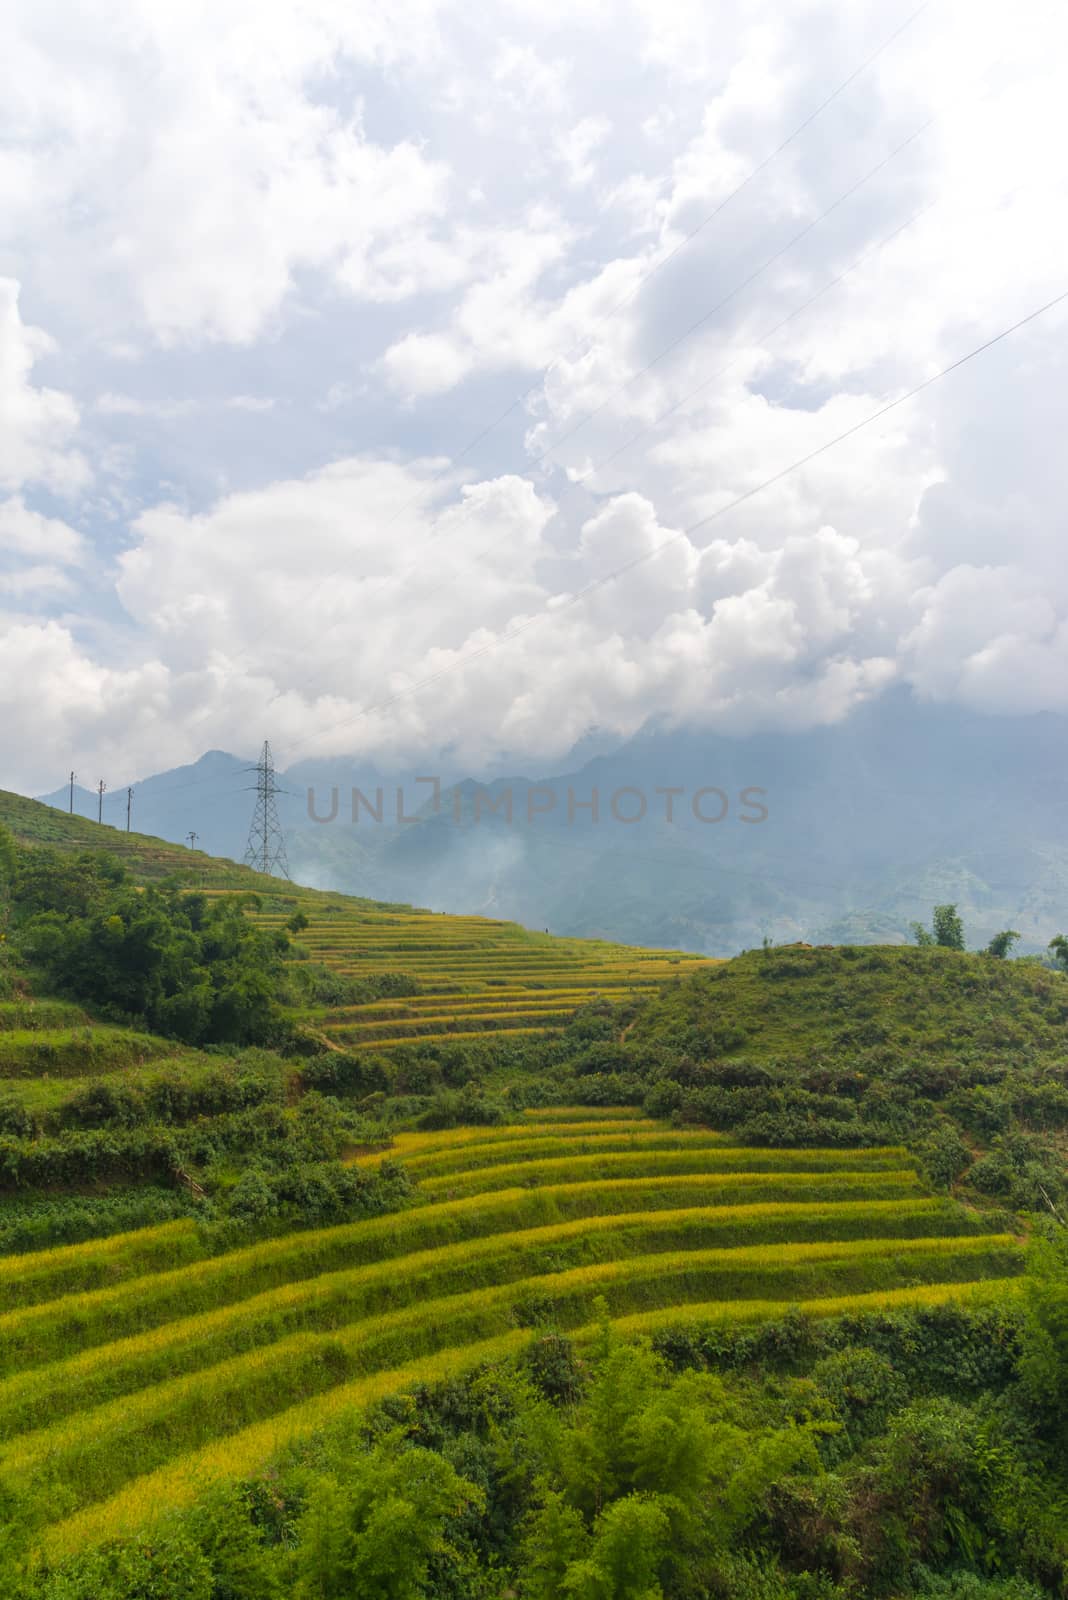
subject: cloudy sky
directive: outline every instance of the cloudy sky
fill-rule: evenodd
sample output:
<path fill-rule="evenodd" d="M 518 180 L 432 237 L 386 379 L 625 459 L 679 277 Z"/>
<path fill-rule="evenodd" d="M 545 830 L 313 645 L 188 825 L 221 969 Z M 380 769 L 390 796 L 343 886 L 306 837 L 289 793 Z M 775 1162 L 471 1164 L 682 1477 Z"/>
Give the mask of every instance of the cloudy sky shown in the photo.
<path fill-rule="evenodd" d="M 53 789 L 72 766 L 125 781 L 221 747 L 245 754 L 269 735 L 282 763 L 331 752 L 402 758 L 447 747 L 473 771 L 501 752 L 550 761 L 592 726 L 625 735 L 653 716 L 728 730 L 834 721 L 893 684 L 991 712 L 1068 709 L 1068 453 L 1064 450 L 1067 308 L 1058 306 L 920 395 L 734 507 L 734 502 L 1068 288 L 1068 13 L 1060 1 L 877 0 L 490 0 L 476 8 L 449 0 L 189 0 L 179 7 L 144 0 L 22 1 L 0 23 L 0 787 Z"/>

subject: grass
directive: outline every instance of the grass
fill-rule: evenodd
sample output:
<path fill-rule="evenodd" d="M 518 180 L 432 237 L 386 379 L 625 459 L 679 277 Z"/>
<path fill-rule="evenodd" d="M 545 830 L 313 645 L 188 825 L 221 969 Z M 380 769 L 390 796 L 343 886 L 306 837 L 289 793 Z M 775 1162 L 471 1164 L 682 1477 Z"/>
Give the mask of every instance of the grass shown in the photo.
<path fill-rule="evenodd" d="M 443 1149 L 451 1151 L 486 1145 L 494 1145 L 545 1138 L 561 1138 L 559 1120 L 534 1121 L 530 1118 L 521 1123 L 496 1126 L 484 1126 L 450 1130 L 453 1135 Z M 567 1123 L 567 1136 L 572 1139 L 588 1135 L 646 1132 L 660 1127 L 654 1120 L 643 1116 L 590 1118 L 576 1119 Z M 389 1155 L 410 1165 L 413 1158 L 431 1152 L 440 1152 L 443 1148 L 440 1132 L 402 1131 L 395 1135 Z"/>
<path fill-rule="evenodd" d="M 37 1078 L 44 1073 L 68 1077 L 98 1076 L 112 1070 L 137 1066 L 157 1057 L 176 1054 L 177 1048 L 172 1042 L 126 1028 L 86 1023 L 80 1026 L 11 1028 L 0 1029 L 0 1079 Z"/>
<path fill-rule="evenodd" d="M 184 1452 L 152 1472 L 136 1478 L 109 1497 L 54 1522 L 41 1533 L 41 1552 L 55 1562 L 94 1544 L 150 1526 L 164 1512 L 189 1506 L 214 1484 L 250 1475 L 265 1461 L 349 1411 L 423 1384 L 444 1381 L 476 1368 L 516 1355 L 528 1341 L 527 1330 L 520 1329 L 418 1359 L 344 1384 L 204 1446 Z M 790 1308 L 817 1317 L 902 1306 L 982 1302 L 1013 1291 L 1014 1286 L 975 1281 L 915 1286 L 860 1296 L 834 1296 L 799 1302 Z M 619 1318 L 618 1325 L 625 1333 L 652 1332 L 688 1315 L 673 1307 Z M 741 1320 L 775 1319 L 789 1308 L 778 1301 L 753 1301 L 741 1308 Z M 689 1307 L 689 1319 L 697 1323 L 723 1320 L 723 1307 L 717 1302 Z M 597 1335 L 597 1324 L 577 1328 L 573 1336 L 581 1343 Z"/>
<path fill-rule="evenodd" d="M 581 1123 L 601 1120 L 610 1122 L 633 1121 L 648 1124 L 649 1120 L 639 1107 L 595 1107 L 558 1105 L 530 1108 L 523 1114 L 527 1119 L 541 1123 Z"/>
<path fill-rule="evenodd" d="M 505 1030 L 495 1029 L 453 1030 L 437 1033 L 420 1032 L 412 1036 L 394 1035 L 383 1039 L 363 1037 L 348 1041 L 348 1047 L 358 1051 L 371 1051 L 390 1053 L 407 1046 L 412 1047 L 440 1044 L 444 1041 L 451 1043 L 485 1039 L 503 1031 L 511 1038 L 521 1037 L 528 1038 L 544 1035 L 550 1030 L 546 1027 L 510 1026 Z"/>
<path fill-rule="evenodd" d="M 20 842 L 63 849 L 105 851 L 118 857 L 141 883 L 172 877 L 211 895 L 254 892 L 262 897 L 256 920 L 265 928 L 280 929 L 298 908 L 311 920 L 298 939 L 307 958 L 346 978 L 365 983 L 387 974 L 411 978 L 418 992 L 396 1003 L 381 998 L 351 1005 L 335 1002 L 296 1008 L 294 1018 L 348 1049 L 386 1054 L 504 1038 L 517 1041 L 538 1039 L 564 1026 L 578 1007 L 606 996 L 622 1001 L 671 977 L 710 965 L 703 957 L 587 939 L 558 938 L 495 919 L 472 916 L 455 917 L 279 883 L 247 868 L 139 834 L 129 835 L 0 790 L 0 820 Z M 0 1076 L 29 1076 L 40 1071 L 77 1075 L 77 1053 L 52 1061 L 31 1051 L 15 1052 L 7 1069 L 0 1044 Z M 131 1064 L 116 1058 L 113 1068 Z"/>
<path fill-rule="evenodd" d="M 6 1310 L 59 1296 L 98 1289 L 130 1277 L 174 1267 L 184 1258 L 192 1260 L 200 1248 L 196 1226 L 191 1220 L 179 1220 L 77 1244 L 0 1258 L 0 1302 Z"/>
<path fill-rule="evenodd" d="M 31 999 L 0 1001 L 0 1032 L 49 1030 L 87 1026 L 90 1019 L 79 1006 L 56 1000 L 39 1001 Z"/>
<path fill-rule="evenodd" d="M 105 1340 L 152 1329 L 173 1318 L 208 1311 L 268 1289 L 361 1264 L 393 1260 L 420 1249 L 444 1248 L 449 1244 L 522 1228 L 640 1208 L 633 1186 L 606 1194 L 601 1184 L 586 1183 L 575 1196 L 566 1185 L 544 1193 L 519 1189 L 426 1207 L 409 1213 L 286 1236 L 168 1271 L 133 1277 L 112 1287 L 69 1294 L 0 1315 L 0 1370 L 5 1374 Z M 759 1184 L 746 1174 L 746 1181 L 717 1185 L 725 1203 L 752 1203 L 758 1197 L 796 1199 L 809 1174 L 792 1174 L 788 1184 Z M 887 1174 L 893 1200 L 915 1182 L 910 1174 Z M 663 1185 L 645 1190 L 652 1210 L 663 1195 Z M 704 1202 L 717 1186 L 701 1173 Z M 874 1196 L 871 1183 L 861 1187 L 866 1202 Z"/>
<path fill-rule="evenodd" d="M 357 1380 L 183 1456 L 152 1473 L 135 1480 L 112 1498 L 47 1529 L 40 1548 L 50 1560 L 58 1560 L 91 1544 L 153 1522 L 163 1507 L 174 1510 L 191 1504 L 212 1484 L 243 1475 L 300 1438 L 305 1438 L 344 1413 L 413 1386 L 458 1377 L 462 1372 L 515 1355 L 528 1340 L 525 1331 L 520 1330 L 468 1347 L 409 1362 L 397 1368 Z"/>
<path fill-rule="evenodd" d="M 532 1138 L 521 1129 L 511 1138 L 481 1139 L 442 1149 L 428 1146 L 414 1149 L 400 1145 L 397 1153 L 411 1173 L 420 1182 L 457 1173 L 471 1173 L 498 1165 L 515 1164 L 550 1152 L 553 1159 L 624 1152 L 639 1149 L 645 1151 L 722 1149 L 725 1143 L 723 1136 L 708 1130 L 657 1130 L 626 1125 L 618 1131 L 609 1124 L 602 1124 L 584 1132 L 569 1132 L 564 1138 L 554 1126 Z"/>
<path fill-rule="evenodd" d="M 620 1002 L 670 976 L 708 965 L 703 958 L 608 944 L 603 941 L 553 938 L 490 919 L 444 917 L 421 911 L 334 911 L 316 917 L 299 939 L 308 956 L 348 978 L 370 980 L 386 972 L 413 980 L 419 992 L 408 997 L 371 999 L 361 1004 L 331 1006 L 317 1017 L 305 1014 L 335 1044 L 361 1053 L 392 1054 L 503 1038 L 531 1042 L 565 1026 L 577 1007 L 605 997 Z M 280 926 L 281 915 L 263 915 L 264 926 Z"/>
<path fill-rule="evenodd" d="M 900 1309 L 951 1303 L 977 1307 L 1015 1301 L 1024 1293 L 1025 1281 L 1021 1276 L 918 1285 L 869 1293 L 829 1297 L 803 1302 L 790 1308 L 811 1317 L 857 1316 Z M 618 1318 L 613 1325 L 625 1337 L 648 1335 L 667 1329 L 693 1329 L 711 1325 L 720 1326 L 780 1318 L 786 1309 L 781 1302 L 754 1300 L 725 1306 L 719 1301 L 653 1309 Z"/>
<path fill-rule="evenodd" d="M 169 1503 L 220 1475 L 254 1465 L 286 1440 L 356 1402 L 414 1381 L 413 1373 L 444 1375 L 520 1346 L 532 1326 L 581 1333 L 605 1302 L 610 1316 L 637 1333 L 688 1320 L 774 1315 L 795 1302 L 858 1308 L 897 1302 L 887 1297 L 953 1298 L 959 1285 L 1010 1281 L 1022 1268 L 1021 1244 L 964 1208 L 924 1195 L 901 1149 L 747 1150 L 706 1132 L 680 1132 L 606 1107 L 603 1115 L 559 1108 L 507 1125 L 404 1134 L 394 1150 L 419 1181 L 418 1202 L 408 1212 L 277 1238 L 212 1257 L 195 1228 L 179 1222 L 23 1259 L 25 1283 L 13 1264 L 0 1264 L 0 1280 L 33 1301 L 0 1314 L 0 1478 L 18 1488 L 41 1527 L 42 1547 L 54 1553 L 137 1522 L 161 1494 Z"/>
<path fill-rule="evenodd" d="M 507 1333 L 517 1324 L 549 1323 L 564 1328 L 579 1326 L 594 1313 L 596 1299 L 605 1298 L 613 1315 L 712 1298 L 804 1299 L 974 1278 L 978 1272 L 1009 1274 L 1020 1267 L 1020 1249 L 1010 1235 L 983 1235 L 968 1239 L 896 1238 L 748 1247 L 729 1250 L 668 1250 L 619 1261 L 601 1262 L 469 1290 L 356 1321 L 326 1334 L 299 1333 L 191 1374 L 162 1381 L 19 1436 L 3 1448 L 0 1464 L 5 1475 L 54 1502 L 88 1501 L 111 1493 L 132 1475 L 153 1470 L 175 1452 L 211 1440 L 224 1414 L 229 1427 L 241 1426 L 304 1395 L 332 1387 L 413 1353 L 427 1354 Z"/>
<path fill-rule="evenodd" d="M 583 1342 L 602 1305 L 626 1334 L 776 1316 L 798 1304 L 817 1316 L 956 1300 L 971 1304 L 1014 1293 L 1023 1258 L 1019 1240 L 979 1214 L 925 1196 L 905 1150 L 889 1142 L 875 1149 L 749 1148 L 704 1129 L 680 1131 L 620 1107 L 538 1109 L 508 1125 L 403 1134 L 393 1148 L 419 1186 L 407 1212 L 262 1241 L 220 1254 L 191 1222 L 175 1221 L 0 1262 L 0 1489 L 11 1489 L 39 1531 L 39 1549 L 55 1556 L 150 1520 L 157 1509 L 188 1503 L 216 1478 L 247 1474 L 290 1441 L 369 1400 L 516 1353 L 536 1328 L 554 1328 Z M 112 848 L 145 883 L 176 871 L 211 896 L 260 889 L 259 923 L 276 928 L 301 908 L 312 921 L 298 939 L 313 979 L 295 1016 L 343 1051 L 395 1055 L 386 1078 L 414 1098 L 459 1065 L 563 1059 L 536 1041 L 565 1027 L 576 1006 L 662 990 L 629 1030 L 619 1008 L 575 1027 L 566 1048 L 597 1038 L 623 1050 L 717 1064 L 741 1055 L 748 1064 L 849 1059 L 851 1092 L 878 1078 L 880 1051 L 919 1074 L 931 1059 L 951 1061 L 959 1045 L 1007 1062 L 1029 1037 L 1053 1048 L 1064 1028 L 1050 974 L 1005 974 L 945 952 L 771 952 L 722 966 L 676 953 L 549 937 L 484 917 L 454 918 L 284 886 L 237 867 L 0 795 L 0 817 L 18 836 L 79 849 Z M 75 1008 L 30 1003 L 7 976 L 0 1011 L 0 1075 L 51 1115 L 88 1071 L 140 1083 L 173 1070 L 176 1052 L 131 1031 L 89 1024 Z M 363 1060 L 348 1065 L 354 1081 L 378 1071 Z"/>
<path fill-rule="evenodd" d="M 886 1229 L 896 1239 L 968 1236 L 980 1228 L 969 1212 L 930 1200 L 908 1201 L 772 1204 L 606 1215 L 482 1237 L 462 1243 L 404 1255 L 404 1275 L 399 1280 L 394 1261 L 321 1275 L 247 1297 L 217 1310 L 170 1321 L 153 1330 L 34 1367 L 0 1383 L 0 1438 L 20 1431 L 45 1409 L 56 1417 L 298 1331 L 329 1329 L 425 1298 L 456 1294 L 575 1266 L 653 1253 L 777 1243 L 850 1242 Z"/>
<path fill-rule="evenodd" d="M 891 1063 L 955 1064 L 975 1050 L 988 1066 L 999 1061 L 1018 1067 L 1021 1051 L 1061 1061 L 1068 1002 L 1061 975 L 1027 962 L 979 960 L 951 950 L 895 946 L 815 948 L 792 946 L 765 953 L 753 952 L 688 975 L 650 999 L 631 1032 L 635 1044 L 681 1044 L 694 1054 L 775 1063 L 831 1061 L 846 1051 L 855 1070 Z"/>
<path fill-rule="evenodd" d="M 71 1308 L 61 1303 L 71 1295 L 117 1288 L 126 1281 L 208 1258 L 197 1293 L 213 1280 L 223 1300 L 245 1271 L 258 1282 L 274 1283 L 330 1270 L 356 1259 L 381 1259 L 376 1251 L 394 1246 L 417 1248 L 480 1236 L 508 1226 L 537 1226 L 556 1221 L 640 1210 L 775 1202 L 863 1200 L 867 1202 L 914 1198 L 921 1193 L 913 1171 L 904 1170 L 832 1174 L 786 1173 L 771 1179 L 747 1174 L 692 1174 L 546 1185 L 538 1188 L 512 1187 L 462 1200 L 425 1205 L 416 1212 L 284 1237 L 218 1258 L 209 1257 L 193 1222 L 181 1221 L 0 1261 L 0 1301 L 8 1310 L 53 1299 L 61 1315 Z M 0 1317 L 0 1358 L 19 1324 Z M 106 1304 L 105 1317 L 122 1318 L 125 1299 L 118 1295 Z M 160 1281 L 174 1287 L 178 1281 L 170 1275 Z M 148 1285 L 141 1302 L 149 1304 Z"/>
<path fill-rule="evenodd" d="M 755 1150 L 718 1144 L 713 1148 L 607 1151 L 519 1161 L 466 1172 L 428 1177 L 421 1182 L 421 1192 L 433 1197 L 473 1195 L 507 1183 L 535 1184 L 560 1182 L 580 1175 L 589 1179 L 688 1173 L 730 1173 L 741 1169 L 751 1174 L 805 1172 L 831 1173 L 864 1165 L 868 1170 L 901 1170 L 907 1159 L 904 1150 L 888 1148 L 857 1151 L 829 1150 Z"/>

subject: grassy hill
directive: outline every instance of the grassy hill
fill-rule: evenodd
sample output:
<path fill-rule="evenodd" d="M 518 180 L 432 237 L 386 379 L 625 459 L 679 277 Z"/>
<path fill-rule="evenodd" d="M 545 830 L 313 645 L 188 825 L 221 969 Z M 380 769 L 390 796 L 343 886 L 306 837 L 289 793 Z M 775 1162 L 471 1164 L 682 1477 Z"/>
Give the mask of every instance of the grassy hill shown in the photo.
<path fill-rule="evenodd" d="M 176 873 L 190 885 L 270 890 L 275 882 L 240 864 L 209 856 L 154 837 L 120 831 L 0 789 L 0 821 L 19 842 L 31 846 L 43 845 L 66 851 L 98 850 L 119 857 L 142 881 L 154 881 Z"/>
<path fill-rule="evenodd" d="M 578 1110 L 543 1122 L 530 1117 L 520 1126 L 399 1137 L 395 1151 L 418 1181 L 414 1206 L 403 1215 L 270 1241 L 164 1270 L 137 1233 L 46 1255 L 23 1292 L 26 1303 L 0 1317 L 2 1470 L 49 1497 L 42 1543 L 56 1555 L 137 1527 L 157 1504 L 185 1504 L 218 1477 L 254 1471 L 266 1457 L 356 1403 L 520 1349 L 534 1327 L 592 1337 L 599 1298 L 627 1331 L 773 1318 L 797 1304 L 819 1317 L 854 1310 L 992 1299 L 1012 1294 L 1022 1262 L 1018 1240 L 961 1208 L 925 1196 L 903 1150 L 747 1152 L 710 1133 L 681 1133 L 623 1113 L 592 1123 Z M 169 1237 L 191 1254 L 191 1225 Z"/>
<path fill-rule="evenodd" d="M 321 992 L 337 998 L 301 1008 L 301 1020 L 318 1027 L 334 1044 L 387 1052 L 394 1043 L 509 1033 L 533 1039 L 562 1024 L 578 1007 L 595 998 L 620 999 L 704 962 L 702 958 L 584 939 L 562 939 L 483 917 L 454 917 L 282 883 L 242 866 L 140 835 L 123 833 L 0 791 L 0 821 L 20 843 L 73 852 L 90 850 L 116 856 L 138 881 L 151 884 L 175 877 L 184 886 L 214 896 L 254 893 L 262 900 L 256 919 L 265 929 L 280 930 L 297 911 L 308 917 L 309 926 L 300 934 L 298 954 L 338 975 L 338 983 L 321 985 Z M 366 995 L 363 990 L 390 987 L 387 977 L 401 993 Z"/>
<path fill-rule="evenodd" d="M 932 1486 L 932 1404 L 978 1409 L 937 1416 L 978 1450 L 986 1413 L 1018 1381 L 1029 1234 L 1066 1206 L 1068 978 L 1039 966 L 935 950 L 784 947 L 717 963 L 309 891 L 0 796 L 0 818 L 24 849 L 6 910 L 0 1029 L 0 1505 L 11 1513 L 11 1593 L 46 1600 L 130 1600 L 154 1591 L 201 1600 L 394 1593 L 381 1579 L 301 1577 L 327 1558 L 309 1517 L 322 1472 L 332 1473 L 331 1527 L 364 1455 L 383 1484 L 421 1449 L 419 1471 L 460 1472 L 486 1517 L 458 1523 L 407 1595 L 589 1597 L 732 1595 L 777 1600 L 925 1593 L 910 1562 L 969 1560 L 971 1524 L 917 1523 L 886 1544 L 879 1472 Z M 46 992 L 25 895 L 67 862 L 95 939 L 107 943 L 142 906 L 203 954 L 234 929 L 214 911 L 232 906 L 250 941 L 232 950 L 266 964 L 275 1034 L 256 1043 L 168 1037 L 76 994 Z M 702 1508 L 676 1526 L 678 1549 L 714 1525 L 736 1461 L 759 1461 L 767 1479 L 746 1516 L 717 1532 L 705 1589 L 662 1548 L 641 1591 L 596 1576 L 596 1542 L 611 1504 L 672 1518 L 683 1483 L 703 1471 Z M 646 1341 L 647 1388 L 625 1402 L 647 1465 L 607 1466 L 631 1422 L 613 1423 L 596 1449 L 598 1374 L 620 1396 L 633 1342 Z M 998 1563 L 1038 1578 L 1068 1551 L 1042 1520 L 1041 1490 L 1032 1522 L 997 1534 Z M 1053 1411 L 1025 1410 L 1016 1500 L 1055 1476 Z M 700 1417 L 723 1433 L 719 1457 L 709 1443 L 650 1465 Z M 997 1528 L 1001 1502 L 975 1500 L 996 1469 L 971 1465 L 969 1516 Z M 135 888 L 96 871 L 106 844 L 119 846 Z M 735 1373 L 726 1389 L 674 1377 L 671 1366 Z M 917 1430 L 916 1463 L 903 1469 L 897 1411 Z M 530 1586 L 545 1551 L 560 1557 L 560 1577 Z M 160 1573 L 171 1559 L 201 1573 L 200 1587 Z M 1034 1600 L 1028 1590 L 959 1592 L 981 1600 Z M 832 1555 L 820 1510 L 850 1532 Z M 573 1518 L 522 1543 L 553 1507 Z M 790 1565 L 807 1562 L 820 1581 L 794 1584 Z M 563 1463 L 574 1456 L 592 1476 L 584 1490 Z M 739 1480 L 729 1504 L 751 1505 Z"/>
<path fill-rule="evenodd" d="M 919 1088 L 960 1080 L 971 1063 L 981 1062 L 991 1071 L 1061 1063 L 1068 1043 L 1068 985 L 1062 975 L 1032 961 L 1002 961 L 945 949 L 892 946 L 813 948 L 800 945 L 750 953 L 674 984 L 644 1007 L 635 1028 L 636 1038 L 727 1060 L 739 1058 L 807 1068 L 848 1058 L 858 1069 L 872 1071 L 908 1064 Z"/>

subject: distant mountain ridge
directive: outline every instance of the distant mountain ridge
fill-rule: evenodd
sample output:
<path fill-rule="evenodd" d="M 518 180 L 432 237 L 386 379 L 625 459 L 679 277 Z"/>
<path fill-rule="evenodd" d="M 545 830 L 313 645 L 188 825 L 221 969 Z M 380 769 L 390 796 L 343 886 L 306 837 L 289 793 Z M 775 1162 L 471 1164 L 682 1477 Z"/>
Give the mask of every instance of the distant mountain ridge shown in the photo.
<path fill-rule="evenodd" d="M 652 728 L 608 752 L 557 765 L 550 775 L 441 782 L 435 808 L 431 760 L 407 771 L 386 771 L 355 759 L 305 761 L 279 774 L 279 803 L 295 880 L 453 911 L 481 911 L 562 932 L 697 949 L 721 955 L 770 939 L 897 939 L 939 899 L 960 902 L 973 944 L 1010 925 L 1036 950 L 1068 922 L 1068 716 L 998 718 L 918 703 L 903 692 L 885 696 L 841 724 L 788 734 L 760 733 L 737 737 Z M 193 765 L 146 779 L 134 789 L 134 827 L 180 842 L 193 830 L 200 849 L 242 860 L 252 808 L 250 759 L 212 750 Z M 125 790 L 104 794 L 103 820 L 125 827 Z M 97 795 L 80 789 L 75 810 L 96 818 Z M 68 792 L 59 789 L 45 800 L 66 809 Z"/>

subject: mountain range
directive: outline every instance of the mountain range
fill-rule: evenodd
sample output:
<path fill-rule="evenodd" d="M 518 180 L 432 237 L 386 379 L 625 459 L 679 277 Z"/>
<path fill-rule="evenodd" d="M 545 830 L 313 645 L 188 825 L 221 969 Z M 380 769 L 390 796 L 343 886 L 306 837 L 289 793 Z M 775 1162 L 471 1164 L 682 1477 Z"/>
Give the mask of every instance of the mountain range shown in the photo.
<path fill-rule="evenodd" d="M 1068 921 L 1068 717 L 1046 713 L 1025 717 L 992 717 L 917 701 L 904 691 L 890 693 L 834 726 L 734 736 L 652 726 L 609 750 L 593 736 L 562 762 L 536 773 L 459 778 L 444 759 L 389 770 L 355 758 L 307 760 L 278 773 L 278 805 L 292 877 L 301 883 L 445 910 L 513 918 L 533 927 L 727 955 L 762 941 L 902 940 L 937 901 L 958 902 L 973 945 L 1007 925 L 1021 931 L 1021 949 L 1040 950 Z M 195 763 L 138 781 L 131 800 L 135 828 L 215 854 L 242 859 L 255 800 L 254 757 L 210 751 Z M 103 821 L 125 828 L 127 789 L 119 785 L 103 796 Z M 75 811 L 96 818 L 98 795 L 75 787 Z M 66 810 L 70 792 L 63 788 L 41 798 Z"/>

